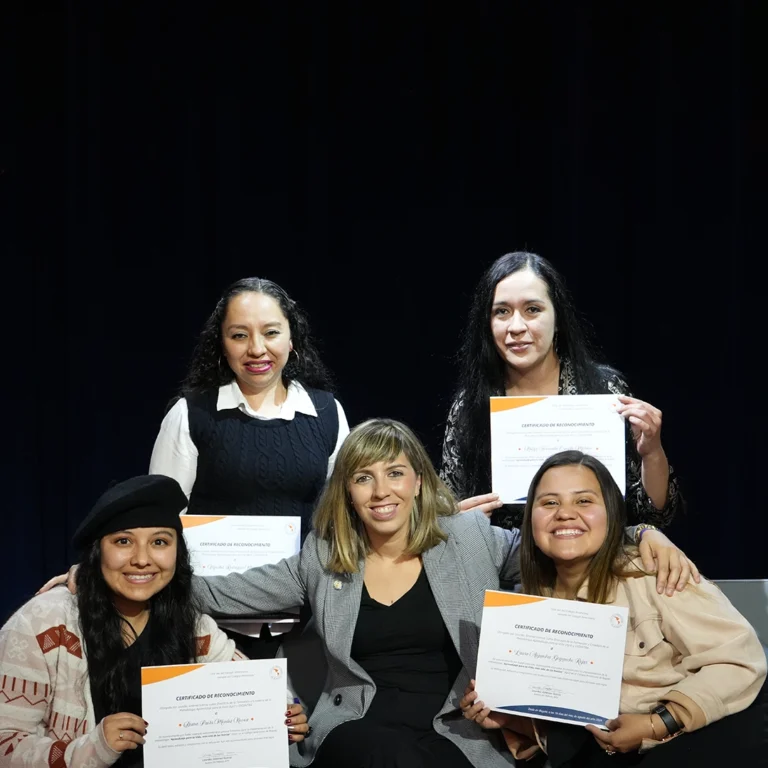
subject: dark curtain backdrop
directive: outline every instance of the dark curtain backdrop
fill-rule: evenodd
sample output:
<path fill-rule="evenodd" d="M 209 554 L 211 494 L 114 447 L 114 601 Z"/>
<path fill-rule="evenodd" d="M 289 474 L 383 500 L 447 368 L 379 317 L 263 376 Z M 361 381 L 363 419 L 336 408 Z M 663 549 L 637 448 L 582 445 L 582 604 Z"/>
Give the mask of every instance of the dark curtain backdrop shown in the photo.
<path fill-rule="evenodd" d="M 761 295 L 766 166 L 765 2 L 525 2 L 275 3 L 117 2 L 24 3 L 5 3 L 0 34 L 0 221 L 4 306 L 3 539 L 7 578 L 0 600 L 3 614 L 71 562 L 70 533 L 109 481 L 144 472 L 166 403 L 177 389 L 200 327 L 225 285 L 245 275 L 267 276 L 283 285 L 307 309 L 351 423 L 373 416 L 399 417 L 417 429 L 436 460 L 455 378 L 464 364 L 457 347 L 473 285 L 483 269 L 503 252 L 526 247 L 547 256 L 562 270 L 608 361 L 623 370 L 636 394 L 664 410 L 663 443 L 683 482 L 690 510 L 670 531 L 710 577 L 765 578 L 765 449 L 756 437 L 764 409 Z"/>

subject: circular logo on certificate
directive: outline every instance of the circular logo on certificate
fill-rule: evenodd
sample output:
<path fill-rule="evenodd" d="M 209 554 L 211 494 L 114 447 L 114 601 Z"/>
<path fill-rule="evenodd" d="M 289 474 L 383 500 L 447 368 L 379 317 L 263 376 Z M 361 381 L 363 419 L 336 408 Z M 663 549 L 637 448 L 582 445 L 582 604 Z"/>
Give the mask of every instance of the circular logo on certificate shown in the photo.
<path fill-rule="evenodd" d="M 612 627 L 616 628 L 620 628 L 623 624 L 623 619 L 621 615 L 617 614 L 612 614 L 609 620 Z"/>
<path fill-rule="evenodd" d="M 270 669 L 269 674 L 272 679 L 277 680 L 281 678 L 283 674 L 282 668 L 274 664 Z"/>
<path fill-rule="evenodd" d="M 295 525 L 291 523 L 287 523 L 285 527 L 285 532 L 290 535 L 294 535 L 296 532 L 296 527 Z"/>

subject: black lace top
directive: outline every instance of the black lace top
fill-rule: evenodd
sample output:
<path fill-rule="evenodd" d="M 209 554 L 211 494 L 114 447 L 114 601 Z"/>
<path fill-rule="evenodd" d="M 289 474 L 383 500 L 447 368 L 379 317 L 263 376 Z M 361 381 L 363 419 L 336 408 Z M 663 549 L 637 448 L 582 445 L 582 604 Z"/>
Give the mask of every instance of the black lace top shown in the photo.
<path fill-rule="evenodd" d="M 676 475 L 671 465 L 669 469 L 669 483 L 666 503 L 662 509 L 657 509 L 643 487 L 641 476 L 641 458 L 637 452 L 629 423 L 626 425 L 626 497 L 628 524 L 650 523 L 661 528 L 667 526 L 682 508 L 684 503 Z M 462 403 L 460 397 L 453 404 L 450 410 L 445 431 L 440 475 L 460 500 L 469 496 L 463 471 L 463 463 L 459 445 L 456 436 L 456 422 Z M 493 514 L 493 523 L 502 527 L 521 527 L 524 505 L 506 505 Z M 578 391 L 572 367 L 566 359 L 561 365 L 558 395 L 591 394 Z M 606 379 L 606 387 L 612 394 L 632 396 L 627 383 L 613 372 Z"/>

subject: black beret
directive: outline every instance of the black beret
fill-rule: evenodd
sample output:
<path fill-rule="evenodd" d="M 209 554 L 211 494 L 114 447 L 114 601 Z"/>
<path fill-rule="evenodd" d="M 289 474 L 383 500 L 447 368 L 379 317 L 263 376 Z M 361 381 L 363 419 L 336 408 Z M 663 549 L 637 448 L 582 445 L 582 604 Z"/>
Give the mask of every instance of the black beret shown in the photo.
<path fill-rule="evenodd" d="M 181 534 L 182 527 L 179 515 L 188 505 L 187 497 L 175 479 L 162 475 L 141 475 L 113 485 L 101 496 L 74 534 L 73 545 L 80 551 L 102 537 L 120 530 L 142 527 L 169 527 Z"/>

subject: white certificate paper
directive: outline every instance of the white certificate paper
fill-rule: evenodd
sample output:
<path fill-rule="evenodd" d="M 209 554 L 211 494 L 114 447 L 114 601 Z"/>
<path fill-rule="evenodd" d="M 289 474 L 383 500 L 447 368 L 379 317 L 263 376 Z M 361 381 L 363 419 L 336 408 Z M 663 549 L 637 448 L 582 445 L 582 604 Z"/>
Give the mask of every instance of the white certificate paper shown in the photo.
<path fill-rule="evenodd" d="M 287 691 L 286 681 L 287 663 L 284 658 L 246 661 L 148 667 L 142 667 L 142 715 L 149 724 L 144 749 L 144 768 L 167 768 L 178 766 L 185 768 L 209 768 L 214 765 L 229 768 L 289 768 L 287 731 L 284 723 Z"/>
<path fill-rule="evenodd" d="M 490 401 L 492 488 L 505 504 L 525 503 L 530 483 L 538 469 L 548 457 L 561 451 L 575 449 L 598 458 L 608 469 L 624 496 L 626 485 L 625 450 L 625 419 L 615 411 L 620 402 L 615 395 L 576 395 L 571 396 L 513 397 L 492 397 Z"/>
<path fill-rule="evenodd" d="M 299 517 L 182 515 L 181 519 L 194 571 L 199 576 L 227 575 L 234 572 L 241 573 L 251 568 L 278 562 L 297 553 L 300 548 L 300 531 L 301 525 Z"/>
<path fill-rule="evenodd" d="M 482 620 L 476 679 L 477 696 L 490 708 L 497 711 L 580 725 L 593 724 L 603 728 L 606 721 L 618 715 L 629 608 L 495 591 L 486 591 Z"/>

